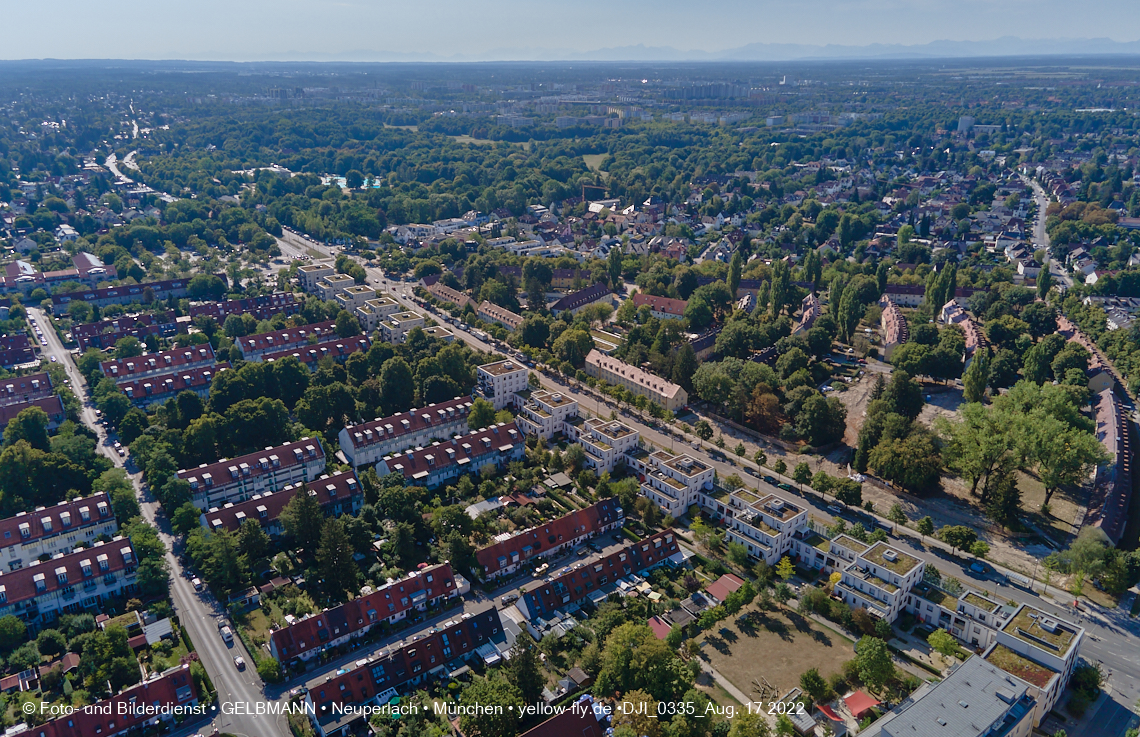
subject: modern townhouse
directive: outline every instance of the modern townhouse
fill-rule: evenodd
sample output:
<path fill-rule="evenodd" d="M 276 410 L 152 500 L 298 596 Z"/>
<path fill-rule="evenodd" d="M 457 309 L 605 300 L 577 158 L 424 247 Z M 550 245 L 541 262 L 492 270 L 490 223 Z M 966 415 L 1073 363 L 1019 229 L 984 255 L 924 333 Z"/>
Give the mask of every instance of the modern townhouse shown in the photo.
<path fill-rule="evenodd" d="M 498 611 L 493 607 L 477 614 L 463 614 L 414 637 L 387 646 L 375 655 L 332 673 L 309 680 L 305 688 L 305 701 L 315 729 L 319 737 L 343 737 L 359 731 L 361 721 L 367 722 L 366 707 L 385 704 L 400 693 L 426 681 L 460 669 L 465 662 L 478 658 L 489 664 L 501 661 L 498 645 L 504 638 Z"/>
<path fill-rule="evenodd" d="M 997 630 L 995 641 L 981 656 L 988 662 L 1027 684 L 1029 693 L 1037 700 L 1032 720 L 1035 727 L 1039 727 L 1042 721 L 1057 704 L 1070 679 L 1078 660 L 1079 650 L 1085 635 L 1085 629 L 1026 604 L 1022 604 Z"/>
<path fill-rule="evenodd" d="M 326 341 L 281 351 L 263 354 L 261 360 L 271 362 L 289 357 L 295 357 L 304 365 L 312 371 L 316 371 L 321 361 L 326 358 L 331 358 L 334 362 L 344 364 L 353 353 L 366 352 L 371 348 L 371 340 L 364 336 L 357 336 L 344 339 L 334 337 Z"/>
<path fill-rule="evenodd" d="M 610 498 L 573 512 L 546 523 L 517 532 L 476 551 L 475 556 L 483 578 L 488 580 L 513 573 L 528 562 L 552 556 L 611 530 L 620 529 L 624 523 L 624 513 L 616 499 Z"/>
<path fill-rule="evenodd" d="M 335 301 L 338 296 L 348 289 L 356 285 L 355 279 L 347 274 L 333 274 L 325 276 L 318 280 L 315 286 L 315 294 L 322 300 L 327 302 L 331 301 Z"/>
<path fill-rule="evenodd" d="M 415 485 L 433 488 L 456 479 L 461 475 L 477 473 L 486 465 L 500 470 L 512 461 L 521 459 L 525 452 L 525 439 L 512 421 L 491 426 L 447 441 L 434 443 L 430 446 L 383 458 L 376 466 L 377 473 L 382 476 L 394 472 L 402 473 L 406 479 Z"/>
<path fill-rule="evenodd" d="M 0 406 L 23 403 L 52 396 L 54 391 L 49 374 L 45 373 L 39 373 L 26 376 L 0 379 Z"/>
<path fill-rule="evenodd" d="M 549 616 L 564 608 L 572 606 L 588 598 L 604 599 L 609 592 L 615 591 L 619 580 L 662 565 L 679 552 L 678 542 L 673 529 L 666 529 L 609 554 L 586 559 L 568 566 L 528 589 L 515 605 L 530 622 Z"/>
<path fill-rule="evenodd" d="M 537 436 L 549 441 L 555 435 L 561 433 L 566 434 L 566 425 L 578 416 L 578 404 L 575 399 L 563 393 L 539 390 L 533 392 L 524 400 L 516 418 L 516 423 L 525 434 Z"/>
<path fill-rule="evenodd" d="M 426 320 L 422 314 L 411 311 L 403 311 L 387 316 L 379 322 L 379 331 L 383 342 L 394 344 L 401 344 L 406 342 L 408 333 L 415 328 L 423 328 Z"/>
<path fill-rule="evenodd" d="M 904 608 L 908 595 L 922 578 L 925 565 L 920 559 L 896 549 L 884 542 L 876 543 L 857 555 L 855 561 L 843 568 L 841 581 L 835 586 L 835 591 L 851 608 L 864 608 L 877 618 L 892 622 Z"/>
<path fill-rule="evenodd" d="M 688 400 L 687 392 L 679 385 L 592 349 L 586 358 L 585 371 L 588 375 L 605 381 L 610 384 L 624 387 L 633 393 L 643 396 L 667 410 L 674 411 L 687 404 Z"/>
<path fill-rule="evenodd" d="M 509 359 L 483 365 L 478 367 L 475 394 L 492 403 L 496 410 L 503 409 L 510 405 L 518 403 L 517 393 L 525 391 L 528 387 L 529 370 L 517 361 Z"/>
<path fill-rule="evenodd" d="M 41 507 L 32 512 L 24 512 L 0 521 L 0 569 L 17 570 L 42 557 L 72 552 L 77 544 L 91 545 L 94 539 L 100 536 L 113 536 L 118 527 L 107 493 L 98 493 L 90 496 L 61 502 L 51 507 Z"/>
<path fill-rule="evenodd" d="M 158 675 L 128 688 L 111 697 L 84 708 L 76 708 L 72 713 L 57 717 L 45 723 L 27 730 L 28 737 L 115 737 L 162 728 L 167 729 L 199 714 L 198 697 L 189 663 L 174 666 Z"/>
<path fill-rule="evenodd" d="M 586 420 L 570 421 L 566 423 L 566 434 L 568 439 L 579 444 L 585 452 L 584 466 L 595 471 L 599 475 L 613 471 L 618 464 L 626 462 L 626 454 L 637 451 L 639 443 L 639 432 L 619 421 L 591 418 Z"/>
<path fill-rule="evenodd" d="M 248 500 L 254 495 L 283 490 L 287 486 L 313 481 L 325 468 L 325 454 L 319 439 L 306 437 L 298 441 L 252 453 L 231 460 L 222 459 L 212 464 L 202 464 L 197 468 L 178 470 L 177 477 L 189 483 L 193 504 L 203 511 L 226 504 Z"/>
<path fill-rule="evenodd" d="M 905 606 L 906 610 L 913 613 L 918 621 L 951 634 L 964 644 L 980 651 L 990 646 L 996 639 L 997 630 L 1008 620 L 1017 607 L 1003 604 L 982 593 L 967 588 L 955 596 L 928 581 L 920 581 L 908 596 Z"/>
<path fill-rule="evenodd" d="M 104 361 L 100 365 L 103 374 L 117 383 L 132 382 L 141 378 L 201 367 L 213 366 L 216 362 L 212 346 L 208 342 L 196 345 L 127 358 Z"/>
<path fill-rule="evenodd" d="M 335 275 L 336 271 L 332 265 L 322 264 L 305 264 L 297 268 L 298 283 L 307 294 L 317 294 L 317 285 L 320 280 Z"/>
<path fill-rule="evenodd" d="M 191 305 L 188 314 L 192 320 L 201 317 L 213 317 L 221 326 L 229 315 L 249 314 L 258 320 L 268 320 L 278 315 L 290 316 L 299 312 L 304 304 L 291 291 L 282 293 L 274 293 L 257 297 L 203 303 Z"/>
<path fill-rule="evenodd" d="M 957 737 L 1029 737 L 1033 732 L 1033 715 L 1039 704 L 1025 684 L 978 656 L 971 656 L 942 680 L 923 684 L 896 707 L 859 733 L 864 737 L 914 737 L 918 735 L 953 735 Z"/>
<path fill-rule="evenodd" d="M 732 493 L 729 498 L 729 506 L 732 512 L 728 521 L 727 540 L 744 545 L 750 556 L 764 561 L 769 565 L 775 565 L 793 546 L 795 532 L 806 526 L 808 515 L 806 508 L 794 504 L 775 494 L 762 494 L 742 489 Z"/>
<path fill-rule="evenodd" d="M 264 355 L 298 348 L 337 337 L 333 320 L 294 328 L 290 328 L 236 339 L 235 343 L 245 361 L 260 361 Z"/>
<path fill-rule="evenodd" d="M 365 304 L 368 300 L 372 299 L 376 296 L 376 292 L 373 288 L 363 285 L 354 285 L 346 288 L 336 295 L 335 300 L 342 309 L 352 313 L 359 307 Z"/>
<path fill-rule="evenodd" d="M 114 536 L 109 542 L 97 541 L 90 547 L 67 553 L 60 553 L 45 561 L 35 560 L 16 570 L 0 573 L 0 617 L 11 614 L 20 618 L 34 631 L 62 615 L 95 609 L 105 600 L 137 591 L 136 578 L 137 560 L 129 539 Z"/>
<path fill-rule="evenodd" d="M 494 323 L 501 325 L 509 330 L 516 330 L 523 324 L 523 317 L 507 309 L 485 300 L 479 305 L 477 312 L 479 318 L 485 322 Z"/>
<path fill-rule="evenodd" d="M 413 572 L 402 578 L 389 581 L 375 590 L 332 608 L 306 616 L 284 627 L 272 630 L 269 636 L 269 648 L 274 657 L 284 664 L 293 664 L 307 661 L 324 651 L 364 636 L 374 627 L 381 624 L 392 624 L 406 618 L 410 613 L 419 612 L 458 595 L 458 588 L 450 564 L 444 563 Z"/>
<path fill-rule="evenodd" d="M 236 533 L 246 521 L 254 520 L 273 538 L 281 537 L 285 531 L 280 519 L 281 512 L 303 488 L 318 501 L 326 517 L 334 517 L 343 514 L 356 514 L 364 504 L 362 488 L 353 470 L 330 475 L 324 475 L 307 484 L 290 485 L 278 492 L 270 491 L 253 495 L 250 499 L 236 504 L 228 503 L 219 508 L 214 507 L 200 515 L 200 524 L 215 532 L 225 530 Z"/>
<path fill-rule="evenodd" d="M 403 306 L 392 297 L 384 295 L 366 301 L 362 304 L 356 307 L 353 313 L 357 318 L 363 330 L 369 335 L 378 329 L 381 321 L 391 315 L 403 311 Z"/>
<path fill-rule="evenodd" d="M 468 431 L 468 418 L 472 403 L 470 397 L 462 396 L 454 399 L 356 425 L 349 425 L 342 429 L 338 436 L 340 447 L 348 462 L 356 469 L 376 463 L 385 457 L 414 447 L 427 445 L 435 440 L 445 440 Z"/>
<path fill-rule="evenodd" d="M 227 361 L 223 363 L 189 368 L 177 371 L 118 381 L 118 386 L 136 407 L 145 409 L 155 405 L 164 403 L 184 391 L 189 391 L 204 399 L 208 397 L 213 378 L 219 373 L 232 367 Z"/>
<path fill-rule="evenodd" d="M 663 449 L 652 453 L 639 449 L 626 455 L 626 461 L 641 478 L 640 493 L 659 507 L 662 511 L 675 517 L 683 516 L 691 505 L 701 503 L 705 491 L 712 489 L 715 471 L 710 465 L 686 455 L 675 455 Z"/>

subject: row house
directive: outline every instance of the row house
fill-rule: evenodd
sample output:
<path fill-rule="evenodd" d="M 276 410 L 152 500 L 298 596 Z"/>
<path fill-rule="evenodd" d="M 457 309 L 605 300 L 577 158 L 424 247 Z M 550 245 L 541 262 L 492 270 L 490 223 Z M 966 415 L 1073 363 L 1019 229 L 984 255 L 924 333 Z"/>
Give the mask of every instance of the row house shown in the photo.
<path fill-rule="evenodd" d="M 236 504 L 228 503 L 219 508 L 215 507 L 200 515 L 200 524 L 215 532 L 225 530 L 236 533 L 246 521 L 252 520 L 258 523 L 271 538 L 279 538 L 285 531 L 280 519 L 281 512 L 295 496 L 303 490 L 317 499 L 326 517 L 335 517 L 344 514 L 356 514 L 363 505 L 363 490 L 353 470 L 330 475 L 324 475 L 310 483 L 291 485 L 277 492 L 267 491 L 262 494 L 256 494 L 248 500 Z"/>
<path fill-rule="evenodd" d="M 400 303 L 390 296 L 383 295 L 375 298 L 366 300 L 363 304 L 356 307 L 353 312 L 365 332 L 370 334 L 378 329 L 382 320 L 405 309 Z"/>
<path fill-rule="evenodd" d="M 665 564 L 668 559 L 679 552 L 677 536 L 672 529 L 667 529 L 606 555 L 585 560 L 566 567 L 525 592 L 516 605 L 528 620 L 548 616 L 561 609 L 575 605 L 587 598 L 616 588 L 618 580 Z"/>
<path fill-rule="evenodd" d="M 52 396 L 54 391 L 49 374 L 45 373 L 39 373 L 26 376 L 0 379 L 0 406 L 23 403 Z"/>
<path fill-rule="evenodd" d="M 846 534 L 841 534 L 829 539 L 810 522 L 794 534 L 793 550 L 802 566 L 829 573 L 842 570 L 855 561 L 859 555 L 869 549 L 870 545 L 862 542 Z"/>
<path fill-rule="evenodd" d="M 688 403 L 687 392 L 679 385 L 605 354 L 592 348 L 585 361 L 585 372 L 589 375 L 613 385 L 626 387 L 632 393 L 644 396 L 651 401 L 670 411 L 676 411 Z"/>
<path fill-rule="evenodd" d="M 612 291 L 604 284 L 598 283 L 590 287 L 567 295 L 558 301 L 550 307 L 552 314 L 557 316 L 568 310 L 571 314 L 576 314 L 587 306 L 598 302 L 612 300 Z"/>
<path fill-rule="evenodd" d="M 102 601 L 137 591 L 136 578 L 137 560 L 129 539 L 116 537 L 107 542 L 97 541 L 90 547 L 55 556 L 45 561 L 36 560 L 19 569 L 0 573 L 0 616 L 15 615 L 36 629 L 41 625 L 54 621 L 58 616 L 97 608 Z"/>
<path fill-rule="evenodd" d="M 48 418 L 47 430 L 54 431 L 67 420 L 67 414 L 62 401 L 58 395 L 52 395 L 45 398 L 32 400 L 25 402 L 0 406 L 0 440 L 2 440 L 4 430 L 10 422 L 16 418 L 23 410 L 35 407 L 40 409 L 46 413 Z"/>
<path fill-rule="evenodd" d="M 426 320 L 422 314 L 411 311 L 403 311 L 388 316 L 379 322 L 379 331 L 383 342 L 394 344 L 403 344 L 407 339 L 408 333 L 415 328 L 423 328 Z"/>
<path fill-rule="evenodd" d="M 419 612 L 458 595 L 458 588 L 450 564 L 445 563 L 415 571 L 403 578 L 389 581 L 375 590 L 337 606 L 306 617 L 271 632 L 269 638 L 269 648 L 274 657 L 284 664 L 293 664 L 307 661 L 325 651 L 364 636 L 374 627 L 381 624 L 392 624 L 406 618 L 410 613 Z"/>
<path fill-rule="evenodd" d="M 591 272 L 578 269 L 552 269 L 552 275 L 551 288 L 557 291 L 567 291 L 583 285 L 591 276 Z"/>
<path fill-rule="evenodd" d="M 906 598 L 905 609 L 915 615 L 916 620 L 937 629 L 942 629 L 953 635 L 962 643 L 979 651 L 989 647 L 996 639 L 997 630 L 1001 628 L 1015 610 L 1015 606 L 1005 605 L 981 593 L 966 588 L 956 596 L 927 581 L 920 581 Z"/>
<path fill-rule="evenodd" d="M 523 324 L 523 317 L 503 307 L 494 304 L 489 301 L 484 300 L 479 306 L 477 312 L 478 317 L 485 322 L 498 324 L 510 330 L 517 330 Z"/>
<path fill-rule="evenodd" d="M 303 347 L 324 340 L 330 339 L 336 336 L 334 320 L 250 336 L 245 336 L 234 340 L 245 361 L 259 361 L 267 354 Z"/>
<path fill-rule="evenodd" d="M 773 566 L 793 548 L 794 533 L 806 526 L 808 514 L 807 509 L 794 504 L 775 494 L 763 495 L 742 489 L 732 493 L 729 498 L 730 516 L 726 533 L 728 540 L 744 545 L 750 556 Z"/>
<path fill-rule="evenodd" d="M 110 305 L 148 304 L 173 298 L 177 299 L 188 296 L 189 280 L 184 278 L 138 284 L 103 288 L 51 296 L 53 314 L 64 314 L 72 302 L 81 302 L 101 308 Z"/>
<path fill-rule="evenodd" d="M 468 418 L 472 404 L 470 397 L 462 396 L 454 399 L 356 425 L 349 425 L 342 429 L 338 436 L 340 447 L 349 463 L 356 469 L 376 463 L 385 457 L 418 446 L 426 446 L 434 440 L 444 440 L 463 433 L 468 429 Z"/>
<path fill-rule="evenodd" d="M 1086 513 L 1084 525 L 1100 528 L 1114 545 L 1119 543 L 1124 534 L 1128 519 L 1133 486 L 1132 472 L 1133 456 L 1133 424 L 1129 418 L 1129 410 L 1116 395 L 1110 386 L 1094 396 L 1092 403 L 1095 422 L 1095 434 L 1108 456 L 1108 461 L 1097 467 L 1094 478 L 1093 490 Z"/>
<path fill-rule="evenodd" d="M 594 470 L 599 476 L 605 473 L 612 473 L 618 464 L 626 462 L 626 454 L 637 451 L 639 443 L 639 432 L 625 424 L 615 420 L 604 420 L 600 418 L 591 418 L 581 421 L 568 423 L 566 429 L 567 438 L 572 442 L 576 442 L 583 448 L 585 455 L 584 467 Z"/>
<path fill-rule="evenodd" d="M 683 454 L 676 455 L 664 450 L 648 453 L 642 449 L 626 455 L 627 464 L 641 477 L 640 493 L 668 514 L 677 517 L 683 516 L 691 505 L 701 503 L 704 490 L 712 489 L 715 472 L 711 465 Z"/>
<path fill-rule="evenodd" d="M 499 662 L 498 646 L 505 639 L 498 610 L 491 608 L 476 614 L 466 613 L 417 635 L 386 646 L 370 657 L 356 661 L 355 667 L 347 667 L 310 680 L 305 687 L 306 708 L 319 737 L 342 737 L 360 732 L 360 721 L 367 721 L 367 707 L 386 704 L 400 692 L 407 691 L 431 678 L 437 678 L 460 668 L 464 662 L 480 657 L 486 663 Z"/>
<path fill-rule="evenodd" d="M 42 557 L 71 552 L 77 544 L 91 545 L 94 539 L 102 535 L 111 536 L 119 529 L 106 492 L 89 496 L 61 502 L 51 507 L 41 507 L 32 512 L 24 512 L 0 521 L 0 569 L 16 570 Z"/>
<path fill-rule="evenodd" d="M 443 303 L 453 303 L 461 309 L 465 309 L 469 305 L 476 307 L 475 302 L 465 294 L 447 286 L 437 281 L 425 288 L 434 298 Z"/>
<path fill-rule="evenodd" d="M 231 367 L 227 361 L 219 364 L 187 369 L 165 374 L 160 374 L 139 378 L 122 380 L 118 382 L 119 387 L 135 406 L 143 409 L 166 402 L 184 391 L 189 391 L 204 399 L 208 397 L 213 377 Z"/>
<path fill-rule="evenodd" d="M 354 284 L 341 290 L 334 298 L 342 310 L 352 313 L 359 307 L 363 305 L 369 300 L 376 296 L 376 291 L 368 286 Z"/>
<path fill-rule="evenodd" d="M 494 425 L 472 433 L 426 447 L 383 458 L 376 466 L 377 473 L 382 476 L 391 473 L 398 472 L 415 485 L 433 488 L 453 480 L 462 475 L 478 473 L 485 465 L 500 470 L 512 461 L 521 460 L 525 452 L 524 435 L 517 429 L 515 422 Z"/>
<path fill-rule="evenodd" d="M 333 276 L 336 272 L 335 268 L 331 265 L 323 264 L 306 264 L 298 267 L 297 272 L 299 284 L 304 291 L 309 294 L 317 294 L 317 285 L 319 281 L 327 277 Z"/>
<path fill-rule="evenodd" d="M 0 367 L 9 369 L 33 363 L 37 360 L 34 346 L 26 335 L 14 335 L 10 336 L 0 336 Z"/>
<path fill-rule="evenodd" d="M 109 698 L 87 707 L 77 708 L 72 712 L 27 730 L 28 737 L 112 737 L 160 729 L 161 724 L 166 729 L 202 713 L 189 662 L 172 667 L 158 675 L 128 688 Z"/>
<path fill-rule="evenodd" d="M 652 317 L 662 320 L 667 319 L 682 319 L 688 303 L 684 300 L 649 295 L 638 292 L 632 296 L 633 303 L 639 309 L 644 306 L 649 308 Z"/>
<path fill-rule="evenodd" d="M 518 403 L 517 394 L 528 389 L 529 371 L 524 365 L 517 361 L 510 359 L 483 365 L 478 367 L 475 395 L 489 401 L 497 411 Z"/>
<path fill-rule="evenodd" d="M 925 565 L 921 560 L 890 546 L 886 543 L 876 543 L 856 556 L 855 561 L 842 569 L 842 579 L 834 588 L 844 602 L 853 608 L 864 608 L 877 618 L 892 622 L 903 609 L 910 592 L 922 578 Z"/>
<path fill-rule="evenodd" d="M 163 336 L 174 335 L 178 330 L 179 322 L 174 312 L 171 310 L 166 312 L 129 315 L 73 326 L 71 333 L 81 350 L 91 347 L 102 349 L 112 348 L 121 338 L 134 337 L 141 341 L 150 335 Z"/>
<path fill-rule="evenodd" d="M 981 658 L 1027 684 L 1029 692 L 1037 701 L 1033 719 L 1034 726 L 1039 727 L 1044 718 L 1054 709 L 1071 678 L 1072 673 L 1079 660 L 1079 651 L 1085 635 L 1084 628 L 1023 603 L 997 628 L 995 640 L 983 654 Z"/>
<path fill-rule="evenodd" d="M 202 511 L 231 502 L 246 501 L 256 494 L 282 490 L 287 486 L 313 481 L 325 468 L 325 454 L 319 438 L 306 438 L 277 447 L 267 447 L 264 451 L 252 453 L 230 460 L 222 459 L 212 464 L 202 464 L 197 468 L 178 470 L 177 477 L 189 483 L 193 503 Z"/>
<path fill-rule="evenodd" d="M 199 317 L 213 317 L 221 326 L 228 316 L 249 314 L 259 321 L 269 320 L 278 315 L 289 316 L 299 313 L 303 305 L 292 292 L 283 292 L 255 297 L 190 305 L 189 316 L 193 320 Z"/>
<path fill-rule="evenodd" d="M 335 363 L 344 364 L 353 353 L 366 352 L 371 348 L 371 340 L 361 335 L 344 339 L 336 339 L 262 355 L 262 361 L 271 362 L 293 356 L 312 371 L 316 371 L 321 361 L 326 358 L 331 358 Z"/>
<path fill-rule="evenodd" d="M 533 391 L 523 403 L 516 418 L 516 423 L 525 434 L 541 437 L 549 441 L 555 434 L 566 433 L 566 425 L 578 417 L 578 404 L 576 400 L 560 392 L 550 392 L 545 390 Z"/>
<path fill-rule="evenodd" d="M 504 537 L 493 544 L 476 551 L 475 558 L 483 578 L 488 580 L 515 573 L 520 567 L 531 561 L 552 556 L 611 530 L 620 529 L 624 523 L 624 513 L 615 498 L 610 498 L 537 526 Z"/>
<path fill-rule="evenodd" d="M 898 305 L 886 295 L 879 301 L 882 307 L 881 322 L 881 327 L 883 331 L 883 359 L 889 361 L 890 357 L 898 346 L 906 343 L 909 339 L 909 331 L 907 322 Z"/>
<path fill-rule="evenodd" d="M 127 358 L 104 361 L 100 365 L 103 374 L 118 384 L 134 381 L 141 378 L 201 367 L 207 367 L 215 365 L 215 356 L 212 346 L 208 343 L 201 344 Z"/>

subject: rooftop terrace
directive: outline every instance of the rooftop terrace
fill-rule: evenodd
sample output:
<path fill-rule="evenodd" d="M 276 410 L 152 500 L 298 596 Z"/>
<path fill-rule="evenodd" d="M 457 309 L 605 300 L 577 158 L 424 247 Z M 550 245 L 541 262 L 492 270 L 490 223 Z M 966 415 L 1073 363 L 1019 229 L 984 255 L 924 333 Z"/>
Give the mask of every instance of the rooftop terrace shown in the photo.
<path fill-rule="evenodd" d="M 879 543 L 862 554 L 864 559 L 883 567 L 899 575 L 905 575 L 914 569 L 920 562 L 917 558 L 902 552 L 883 543 Z M 889 551 L 893 551 L 893 557 Z"/>
<path fill-rule="evenodd" d="M 1054 671 L 1031 661 L 1003 645 L 997 643 L 986 657 L 986 661 L 1023 680 L 1040 688 L 1044 688 L 1053 677 Z"/>
<path fill-rule="evenodd" d="M 1023 606 L 1010 620 L 1003 629 L 1005 633 L 1018 638 L 1025 642 L 1062 656 L 1067 652 L 1077 633 L 1073 626 L 1028 606 Z"/>

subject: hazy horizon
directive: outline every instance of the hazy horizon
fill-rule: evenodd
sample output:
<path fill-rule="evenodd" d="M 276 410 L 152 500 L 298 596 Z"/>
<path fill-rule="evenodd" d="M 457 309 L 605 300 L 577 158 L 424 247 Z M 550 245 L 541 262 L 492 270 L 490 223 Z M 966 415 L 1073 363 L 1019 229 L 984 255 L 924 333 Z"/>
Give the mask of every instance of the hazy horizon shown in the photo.
<path fill-rule="evenodd" d="M 0 59 L 112 59 L 244 61 L 552 60 L 556 59 L 643 60 L 793 59 L 814 56 L 968 56 L 1002 54 L 1140 53 L 1140 21 L 1131 2 L 1108 0 L 1097 5 L 1097 13 L 1073 14 L 1071 4 L 1055 0 L 965 0 L 950 6 L 925 0 L 807 0 L 798 4 L 730 0 L 712 7 L 687 3 L 632 0 L 618 4 L 591 1 L 572 6 L 504 0 L 476 5 L 449 0 L 410 3 L 250 1 L 138 6 L 115 0 L 96 5 L 75 0 L 56 0 L 46 23 L 41 4 L 13 4 L 6 8 L 7 25 L 16 30 L 0 52 Z M 751 45 L 776 45 L 765 48 L 742 49 Z M 819 50 L 801 47 L 847 47 Z"/>

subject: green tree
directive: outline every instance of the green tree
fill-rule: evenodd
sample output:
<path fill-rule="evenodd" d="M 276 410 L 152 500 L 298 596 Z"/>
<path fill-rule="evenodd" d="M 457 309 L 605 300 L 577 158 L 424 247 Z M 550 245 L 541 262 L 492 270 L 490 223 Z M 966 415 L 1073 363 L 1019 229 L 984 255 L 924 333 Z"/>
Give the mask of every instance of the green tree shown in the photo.
<path fill-rule="evenodd" d="M 1014 474 L 1010 473 L 1001 476 L 994 484 L 986 508 L 986 516 L 995 523 L 1006 529 L 1012 528 L 1019 518 L 1021 513 L 1021 494 Z"/>
<path fill-rule="evenodd" d="M 257 663 L 257 671 L 260 678 L 267 683 L 279 683 L 283 677 L 281 666 L 277 659 L 270 657 L 265 657 Z"/>
<path fill-rule="evenodd" d="M 955 637 L 947 632 L 942 628 L 937 629 L 927 637 L 927 642 L 934 650 L 947 657 L 952 657 L 961 649 Z"/>
<path fill-rule="evenodd" d="M 171 525 L 176 533 L 186 535 L 200 528 L 200 510 L 191 502 L 186 502 L 176 509 L 171 516 Z"/>
<path fill-rule="evenodd" d="M 512 650 L 506 674 L 507 679 L 519 692 L 525 705 L 539 703 L 541 698 L 545 680 L 541 668 L 538 655 L 538 649 L 533 641 L 526 635 L 518 637 Z"/>
<path fill-rule="evenodd" d="M 620 246 L 613 246 L 610 251 L 607 258 L 607 269 L 611 290 L 615 291 L 620 291 L 623 285 L 622 274 L 622 251 Z"/>
<path fill-rule="evenodd" d="M 977 536 L 976 532 L 968 527 L 960 525 L 951 526 L 947 525 L 939 529 L 938 534 L 938 538 L 943 542 L 951 546 L 954 551 L 963 550 L 969 550 L 972 545 L 977 541 Z"/>
<path fill-rule="evenodd" d="M 280 517 L 285 531 L 298 547 L 311 551 L 321 540 L 325 520 L 322 508 L 314 493 L 310 493 L 306 485 L 302 484 L 294 496 L 282 510 Z"/>
<path fill-rule="evenodd" d="M 710 424 L 705 419 L 699 419 L 694 425 L 694 431 L 701 440 L 708 441 L 713 436 L 713 430 Z"/>
<path fill-rule="evenodd" d="M 986 387 L 989 385 L 990 374 L 988 350 L 984 348 L 979 348 L 970 364 L 963 375 L 964 396 L 967 402 L 975 403 L 984 401 Z"/>
<path fill-rule="evenodd" d="M 782 580 L 787 581 L 795 574 L 795 565 L 789 556 L 783 556 L 778 563 L 776 567 L 776 573 Z"/>
<path fill-rule="evenodd" d="M 47 428 L 49 421 L 47 413 L 39 407 L 34 406 L 21 410 L 8 424 L 3 430 L 3 447 L 9 447 L 21 440 L 26 441 L 31 447 L 45 452 L 50 450 L 50 444 Z"/>
<path fill-rule="evenodd" d="M 905 525 L 907 521 L 906 515 L 900 504 L 894 503 L 890 508 L 887 514 L 887 518 L 892 521 L 895 525 Z"/>
<path fill-rule="evenodd" d="M 337 315 L 335 321 L 335 330 L 338 336 L 343 339 L 358 335 L 362 332 L 358 319 L 346 310 L 341 310 Z"/>
<path fill-rule="evenodd" d="M 792 477 L 797 483 L 802 494 L 803 484 L 810 484 L 812 480 L 812 473 L 807 462 L 800 462 L 795 466 Z"/>
<path fill-rule="evenodd" d="M 727 284 L 730 293 L 734 301 L 737 297 L 737 293 L 741 278 L 741 274 L 743 262 L 741 251 L 737 249 L 730 260 Z"/>
<path fill-rule="evenodd" d="M 415 387 L 411 370 L 407 362 L 402 357 L 394 357 L 384 363 L 380 376 L 380 385 L 381 401 L 385 414 L 396 414 L 410 409 L 413 403 Z"/>
<path fill-rule="evenodd" d="M 916 529 L 921 535 L 924 543 L 925 537 L 934 534 L 934 524 L 932 518 L 929 516 L 923 516 L 916 524 Z"/>
<path fill-rule="evenodd" d="M 832 693 L 832 689 L 827 682 L 820 674 L 817 668 L 813 667 L 800 675 L 800 686 L 802 691 L 812 698 L 812 701 L 816 703 L 822 703 L 828 700 Z"/>
<path fill-rule="evenodd" d="M 875 637 L 863 636 L 856 645 L 856 662 L 860 678 L 872 691 L 880 692 L 887 682 L 893 678 L 895 671 L 888 646 L 884 641 Z"/>
<path fill-rule="evenodd" d="M 238 543 L 240 553 L 246 558 L 247 562 L 251 566 L 265 557 L 269 552 L 271 541 L 259 522 L 252 519 L 246 519 L 239 528 Z"/>
<path fill-rule="evenodd" d="M 488 401 L 480 397 L 474 399 L 471 409 L 468 416 L 468 425 L 471 430 L 477 430 L 488 426 L 494 424 L 496 412 L 493 405 Z"/>
<path fill-rule="evenodd" d="M 777 460 L 773 468 L 776 473 L 781 476 L 786 472 L 787 468 L 786 462 L 782 458 Z"/>
<path fill-rule="evenodd" d="M 460 717 L 460 728 L 463 734 L 473 737 L 515 737 L 518 733 L 518 724 L 520 709 L 524 702 L 519 691 L 503 675 L 496 675 L 491 677 L 474 679 L 463 691 L 462 698 L 463 704 L 498 705 L 502 707 L 501 711 L 492 709 L 480 710 L 474 714 L 465 714 Z"/>
<path fill-rule="evenodd" d="M 321 540 L 316 555 L 316 561 L 323 581 L 325 594 L 333 601 L 343 601 L 346 594 L 352 596 L 357 593 L 359 586 L 359 570 L 353 558 L 354 551 L 342 520 L 334 518 L 325 521 L 321 534 Z"/>

